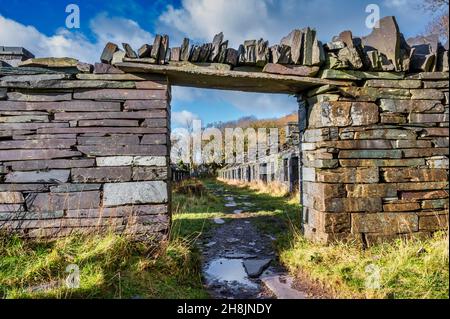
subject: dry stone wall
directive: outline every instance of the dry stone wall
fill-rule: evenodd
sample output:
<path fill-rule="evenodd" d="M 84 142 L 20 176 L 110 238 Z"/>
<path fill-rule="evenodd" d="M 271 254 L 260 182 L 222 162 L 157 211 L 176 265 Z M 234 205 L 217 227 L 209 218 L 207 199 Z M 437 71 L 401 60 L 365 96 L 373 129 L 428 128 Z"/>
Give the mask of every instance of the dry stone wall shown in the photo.
<path fill-rule="evenodd" d="M 427 235 L 435 231 L 448 228 L 449 118 L 449 90 L 448 73 L 417 73 L 400 80 L 366 79 L 349 88 L 324 87 L 307 93 L 309 110 L 307 130 L 303 134 L 302 152 L 303 156 L 304 230 L 307 237 L 323 242 L 348 239 L 357 240 L 369 245 L 386 239 Z"/>
<path fill-rule="evenodd" d="M 170 89 L 166 77 L 125 74 L 74 74 L 65 69 L 54 71 L 47 69 L 21 68 L 5 69 L 0 74 L 0 227 L 1 231 L 13 231 L 31 238 L 54 238 L 67 235 L 74 231 L 86 233 L 107 230 L 129 233 L 139 240 L 155 240 L 165 238 L 170 222 L 169 208 L 170 196 L 169 142 L 170 120 Z"/>
<path fill-rule="evenodd" d="M 163 239 L 170 225 L 170 187 L 171 175 L 168 156 L 170 147 L 170 84 L 261 92 L 298 94 L 299 104 L 299 149 L 277 157 L 277 162 L 226 168 L 221 173 L 223 178 L 281 180 L 293 190 L 298 179 L 302 198 L 304 232 L 307 237 L 322 242 L 345 239 L 355 239 L 367 245 L 384 239 L 425 235 L 448 227 L 449 111 L 449 85 L 448 44 L 441 45 L 437 36 L 404 39 L 393 16 L 380 19 L 380 26 L 365 37 L 353 36 L 350 31 L 344 31 L 324 45 L 319 41 L 315 30 L 308 28 L 294 30 L 277 44 L 271 46 L 263 39 L 245 41 L 237 50 L 229 47 L 222 33 L 215 36 L 212 42 L 198 45 L 185 38 L 180 47 L 170 47 L 168 35 L 157 35 L 152 43 L 144 44 L 136 51 L 124 42 L 122 51 L 116 44 L 108 43 L 101 54 L 100 63 L 88 64 L 69 58 L 36 58 L 24 48 L 0 47 L 0 230 L 18 232 L 24 236 L 53 238 L 77 231 L 88 232 L 107 229 L 134 234 L 137 239 Z M 281 170 L 281 175 L 269 166 L 273 164 Z"/>

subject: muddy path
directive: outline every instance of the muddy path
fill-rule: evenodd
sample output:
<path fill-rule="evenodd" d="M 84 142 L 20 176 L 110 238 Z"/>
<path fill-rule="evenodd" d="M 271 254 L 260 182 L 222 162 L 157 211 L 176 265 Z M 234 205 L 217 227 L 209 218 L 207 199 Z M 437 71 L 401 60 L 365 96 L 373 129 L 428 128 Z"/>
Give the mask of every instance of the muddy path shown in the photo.
<path fill-rule="evenodd" d="M 307 293 L 294 288 L 293 280 L 278 262 L 278 258 L 272 241 L 276 240 L 274 235 L 267 231 L 263 231 L 255 225 L 255 217 L 260 209 L 258 201 L 250 194 L 244 194 L 233 187 L 213 183 L 207 185 L 208 191 L 223 200 L 225 204 L 223 208 L 226 218 L 214 218 L 215 226 L 213 230 L 203 235 L 200 242 L 201 249 L 203 256 L 203 273 L 205 284 L 212 297 L 222 299 L 265 299 L 269 298 L 304 299 L 309 298 Z"/>

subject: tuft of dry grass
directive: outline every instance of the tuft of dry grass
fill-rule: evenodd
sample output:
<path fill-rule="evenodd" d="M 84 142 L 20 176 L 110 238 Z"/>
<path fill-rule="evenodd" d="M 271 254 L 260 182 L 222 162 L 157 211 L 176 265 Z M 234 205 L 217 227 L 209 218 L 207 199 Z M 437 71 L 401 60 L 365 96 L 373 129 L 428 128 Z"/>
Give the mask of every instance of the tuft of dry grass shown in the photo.
<path fill-rule="evenodd" d="M 294 274 L 305 274 L 314 281 L 319 282 L 328 289 L 332 291 L 337 298 L 365 298 L 426 299 L 444 299 L 449 298 L 449 245 L 447 232 L 441 232 L 428 239 L 399 239 L 393 242 L 380 244 L 370 247 L 366 250 L 362 250 L 360 246 L 355 243 L 335 243 L 326 246 L 310 242 L 299 234 L 296 235 L 289 248 L 281 251 L 280 257 L 283 264 Z"/>
<path fill-rule="evenodd" d="M 238 180 L 234 180 L 218 179 L 219 181 L 231 186 L 242 188 L 247 188 L 252 191 L 253 191 L 257 194 L 269 194 L 275 197 L 285 197 L 289 195 L 289 190 L 287 186 L 279 182 L 271 182 L 265 183 L 261 181 L 257 181 L 247 182 Z"/>

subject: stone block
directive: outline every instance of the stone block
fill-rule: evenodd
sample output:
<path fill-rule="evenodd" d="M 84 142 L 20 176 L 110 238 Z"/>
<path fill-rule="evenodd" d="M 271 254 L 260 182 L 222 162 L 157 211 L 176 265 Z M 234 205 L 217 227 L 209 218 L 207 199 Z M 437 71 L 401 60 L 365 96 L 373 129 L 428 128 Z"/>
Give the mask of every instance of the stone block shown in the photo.
<path fill-rule="evenodd" d="M 431 141 L 427 140 L 398 140 L 392 142 L 394 148 L 397 149 L 401 149 L 420 148 L 431 148 L 432 146 Z"/>
<path fill-rule="evenodd" d="M 445 156 L 438 156 L 434 157 L 426 158 L 426 164 L 429 168 L 440 169 L 449 169 L 449 158 Z"/>
<path fill-rule="evenodd" d="M 168 136 L 169 135 L 163 134 L 147 134 L 142 137 L 141 142 L 142 145 L 163 145 L 167 144 Z"/>
<path fill-rule="evenodd" d="M 312 143 L 317 142 L 332 140 L 335 140 L 339 138 L 338 131 L 337 129 L 333 128 L 322 128 L 320 129 L 307 129 L 304 133 L 303 138 L 304 142 Z"/>
<path fill-rule="evenodd" d="M 352 233 L 373 233 L 392 234 L 409 233 L 419 231 L 419 218 L 417 213 L 351 213 L 352 225 Z"/>
<path fill-rule="evenodd" d="M 422 209 L 430 209 L 434 210 L 439 209 L 448 209 L 449 207 L 449 198 L 447 197 L 448 198 L 441 199 L 423 200 L 421 205 Z"/>
<path fill-rule="evenodd" d="M 115 100 L 159 100 L 167 98 L 167 92 L 164 90 L 139 90 L 117 89 L 101 89 L 99 90 L 92 90 L 80 91 L 76 90 L 74 94 L 74 99 L 78 99 Z"/>
<path fill-rule="evenodd" d="M 401 199 L 408 200 L 424 200 L 437 199 L 448 198 L 449 194 L 448 191 L 444 190 L 429 190 L 427 191 L 407 191 L 401 192 Z"/>
<path fill-rule="evenodd" d="M 167 101 L 164 99 L 160 99 L 162 100 L 127 100 L 124 104 L 124 109 L 127 110 L 143 110 L 162 109 L 167 109 L 168 105 Z"/>
<path fill-rule="evenodd" d="M 340 159 L 339 162 L 340 166 L 345 167 L 416 167 L 425 165 L 425 159 Z"/>
<path fill-rule="evenodd" d="M 316 177 L 318 182 L 331 183 L 378 183 L 379 179 L 379 173 L 378 168 L 374 167 L 375 168 L 342 168 L 327 170 L 316 170 Z"/>
<path fill-rule="evenodd" d="M 424 81 L 423 84 L 425 89 L 448 89 L 449 87 L 449 82 L 447 81 Z"/>
<path fill-rule="evenodd" d="M 168 208 L 165 204 L 163 205 L 144 205 L 122 206 L 110 208 L 106 208 L 104 207 L 100 208 L 86 209 L 72 210 L 68 210 L 66 216 L 68 218 L 78 218 L 119 217 L 142 216 L 148 215 L 167 214 L 168 212 Z"/>
<path fill-rule="evenodd" d="M 442 113 L 438 114 L 429 114 L 413 113 L 409 115 L 409 122 L 412 123 L 435 123 L 448 122 L 449 120 L 449 114 Z"/>
<path fill-rule="evenodd" d="M 408 113 L 438 113 L 444 111 L 444 106 L 440 100 L 403 100 L 385 99 L 380 100 L 380 105 L 381 109 L 385 112 Z"/>
<path fill-rule="evenodd" d="M 138 127 L 139 125 L 139 121 L 135 120 L 81 120 L 79 121 L 78 122 L 78 126 L 81 127 L 103 127 L 101 126 L 110 127 Z"/>
<path fill-rule="evenodd" d="M 110 156 L 121 155 L 144 156 L 152 155 L 155 156 L 166 156 L 168 152 L 166 145 L 127 145 L 123 146 L 105 145 L 92 145 L 88 146 L 77 146 L 77 149 L 82 153 L 91 156 Z"/>
<path fill-rule="evenodd" d="M 404 212 L 420 210 L 421 206 L 420 207 L 420 203 L 416 202 L 406 201 L 392 201 L 394 202 L 390 202 L 383 205 L 383 211 L 388 212 Z"/>
<path fill-rule="evenodd" d="M 449 149 L 447 148 L 419 148 L 417 149 L 402 149 L 403 157 L 406 158 L 429 157 L 440 156 L 444 155 L 447 156 L 449 155 Z"/>
<path fill-rule="evenodd" d="M 43 183 L 54 184 L 65 183 L 69 180 L 70 170 L 50 170 L 48 171 L 41 171 L 19 172 L 14 172 L 8 173 L 5 177 L 5 183 Z"/>
<path fill-rule="evenodd" d="M 139 204 L 166 203 L 168 200 L 168 188 L 166 183 L 161 181 L 153 181 L 149 182 L 138 182 L 126 183 L 104 184 L 104 192 L 103 203 L 105 207 L 128 205 Z"/>
<path fill-rule="evenodd" d="M 346 186 L 347 196 L 350 198 L 372 198 L 393 197 L 397 197 L 397 188 L 395 184 L 350 184 Z"/>
<path fill-rule="evenodd" d="M 343 184 L 332 184 L 320 183 L 304 182 L 304 192 L 307 194 L 314 195 L 320 198 L 326 199 L 333 198 L 338 198 L 346 196 L 346 190 Z"/>
<path fill-rule="evenodd" d="M 0 141 L 0 149 L 69 149 L 76 144 L 76 139 L 37 139 L 35 140 L 22 140 L 4 141 Z"/>
<path fill-rule="evenodd" d="M 132 176 L 132 180 L 137 181 L 162 180 L 166 180 L 168 177 L 168 171 L 166 167 L 133 167 Z"/>
<path fill-rule="evenodd" d="M 38 111 L 61 112 L 120 112 L 121 108 L 121 104 L 117 102 L 83 101 L 52 102 L 44 102 L 40 103 L 26 102 L 0 101 L 0 111 Z"/>
<path fill-rule="evenodd" d="M 386 128 L 381 129 L 375 129 L 355 132 L 354 137 L 356 139 L 391 139 L 395 140 L 402 139 L 407 140 L 412 139 L 416 139 L 417 135 L 413 130 Z"/>
<path fill-rule="evenodd" d="M 30 194 L 26 199 L 27 207 L 30 212 L 50 212 L 66 210 L 83 209 L 95 208 L 100 206 L 100 191 L 89 191 L 87 192 L 59 193 L 44 193 Z"/>
<path fill-rule="evenodd" d="M 319 198 L 314 197 L 314 208 L 320 211 L 331 212 L 336 213 L 363 212 L 381 212 L 383 208 L 381 198 L 363 198 L 359 197 L 347 198 L 333 198 L 327 199 Z"/>
<path fill-rule="evenodd" d="M 76 120 L 95 120 L 118 119 L 137 119 L 160 118 L 167 118 L 167 110 L 146 110 L 148 111 L 124 112 L 90 112 L 92 113 L 86 112 L 81 113 L 77 112 L 55 113 L 55 120 L 61 121 Z"/>
<path fill-rule="evenodd" d="M 437 212 L 433 214 L 420 214 L 419 217 L 419 230 L 424 231 L 432 231 L 443 230 L 448 229 L 449 225 L 448 216 L 448 212 Z"/>
<path fill-rule="evenodd" d="M 408 122 L 407 117 L 406 115 L 399 113 L 382 113 L 381 116 L 381 123 L 384 124 L 405 124 Z"/>
<path fill-rule="evenodd" d="M 366 81 L 365 86 L 369 87 L 380 88 L 394 88 L 413 89 L 418 89 L 422 87 L 422 82 L 419 80 L 378 80 L 372 79 L 374 80 L 370 80 Z"/>
<path fill-rule="evenodd" d="M 110 157 L 100 157 L 96 158 L 97 166 L 156 166 L 163 167 L 167 165 L 167 161 L 166 157 L 162 156 L 114 156 Z"/>
<path fill-rule="evenodd" d="M 439 90 L 433 89 L 412 89 L 411 91 L 410 89 L 411 95 L 411 99 L 416 100 L 438 100 L 442 101 L 445 97 L 443 92 Z"/>
<path fill-rule="evenodd" d="M 96 136 L 89 137 L 85 137 L 81 136 L 77 138 L 79 145 L 139 145 L 140 143 L 139 137 L 136 135 L 115 135 L 107 137 L 94 137 Z"/>
<path fill-rule="evenodd" d="M 9 101 L 35 102 L 49 102 L 66 101 L 70 101 L 72 98 L 72 94 L 63 92 L 59 93 L 32 93 L 12 92 L 8 92 L 7 95 Z"/>
<path fill-rule="evenodd" d="M 378 107 L 375 103 L 361 102 L 334 102 L 324 102 L 315 104 L 311 109 L 309 117 L 309 124 L 311 128 L 334 127 L 343 127 L 352 125 L 356 126 L 360 126 L 374 124 L 378 122 L 379 113 L 378 112 Z"/>
<path fill-rule="evenodd" d="M 21 192 L 0 192 L 0 204 L 20 204 L 24 202 L 24 200 L 23 196 Z"/>
<path fill-rule="evenodd" d="M 63 159 L 58 160 L 42 160 L 22 161 L 6 162 L 5 165 L 10 166 L 13 171 L 27 171 L 40 170 L 59 169 L 74 168 L 89 167 L 94 166 L 96 160 L 92 159 L 81 159 L 77 160 Z"/>
<path fill-rule="evenodd" d="M 449 135 L 449 129 L 447 128 L 423 128 L 419 135 L 422 137 L 448 137 Z"/>
<path fill-rule="evenodd" d="M 350 151 L 340 151 L 339 154 L 339 159 L 378 159 L 383 158 L 394 159 L 398 159 L 402 158 L 402 152 L 399 150 L 352 150 Z"/>
<path fill-rule="evenodd" d="M 398 182 L 435 182 L 444 181 L 448 180 L 448 174 L 447 170 L 443 169 L 430 169 L 408 168 L 382 168 L 381 172 L 383 179 L 387 182 L 393 183 Z"/>
<path fill-rule="evenodd" d="M 115 182 L 125 182 L 131 180 L 131 167 L 99 167 L 97 168 L 75 168 L 71 170 L 71 176 L 73 182 L 84 183 L 92 183 Z"/>

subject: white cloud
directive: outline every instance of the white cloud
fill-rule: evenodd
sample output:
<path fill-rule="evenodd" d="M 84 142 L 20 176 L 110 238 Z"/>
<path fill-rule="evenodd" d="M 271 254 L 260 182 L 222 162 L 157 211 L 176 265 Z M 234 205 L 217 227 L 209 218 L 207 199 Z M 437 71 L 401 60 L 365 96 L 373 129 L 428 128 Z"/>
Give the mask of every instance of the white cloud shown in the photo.
<path fill-rule="evenodd" d="M 219 98 L 227 101 L 243 112 L 254 114 L 258 117 L 277 114 L 287 114 L 295 111 L 298 107 L 296 100 L 294 98 L 284 94 L 265 94 L 257 93 L 235 92 L 226 91 L 228 92 L 221 92 Z"/>
<path fill-rule="evenodd" d="M 189 111 L 185 110 L 178 112 L 172 112 L 171 118 L 172 122 L 175 126 L 186 128 L 188 127 L 192 127 L 192 124 L 194 120 L 199 120 L 199 117 L 195 114 Z"/>
<path fill-rule="evenodd" d="M 60 29 L 56 31 L 54 35 L 48 36 L 40 32 L 33 26 L 27 26 L 10 19 L 4 17 L 0 15 L 0 43 L 5 46 L 21 46 L 26 48 L 38 57 L 72 57 L 83 61 L 92 63 L 98 61 L 103 48 L 106 42 L 110 41 L 120 44 L 123 42 L 129 43 L 137 49 L 142 44 L 151 42 L 153 37 L 150 33 L 144 30 L 133 20 L 115 17 L 110 17 L 105 14 L 100 14 L 89 23 L 94 35 L 95 42 L 91 42 L 82 34 L 78 32 L 71 32 L 66 29 Z"/>

